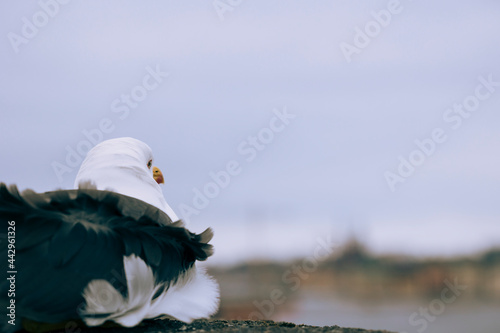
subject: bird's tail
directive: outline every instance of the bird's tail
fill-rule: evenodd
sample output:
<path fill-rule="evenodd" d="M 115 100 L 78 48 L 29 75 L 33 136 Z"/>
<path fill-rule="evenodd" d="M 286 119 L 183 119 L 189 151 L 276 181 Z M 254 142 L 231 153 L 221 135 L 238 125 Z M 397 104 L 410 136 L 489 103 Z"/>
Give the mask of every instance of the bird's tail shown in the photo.
<path fill-rule="evenodd" d="M 167 287 L 164 283 L 157 284 L 152 271 L 139 256 L 132 255 L 124 258 L 124 264 L 129 296 L 125 297 L 106 280 L 92 280 L 84 290 L 83 294 L 86 304 L 80 315 L 88 326 L 98 326 L 108 321 L 113 321 L 125 327 L 135 326 L 145 319 L 149 319 L 164 315 L 172 317 L 182 321 L 189 322 L 195 319 L 208 317 L 217 311 L 219 300 L 219 289 L 217 283 L 207 276 L 203 270 L 199 270 L 194 266 L 173 284 Z M 165 289 L 159 296 L 155 297 L 160 289 Z"/>

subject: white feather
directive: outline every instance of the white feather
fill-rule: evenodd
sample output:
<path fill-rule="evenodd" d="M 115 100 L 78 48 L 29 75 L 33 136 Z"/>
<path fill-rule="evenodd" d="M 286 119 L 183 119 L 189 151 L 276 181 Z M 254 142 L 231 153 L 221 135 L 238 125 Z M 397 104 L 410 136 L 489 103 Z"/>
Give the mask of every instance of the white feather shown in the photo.
<path fill-rule="evenodd" d="M 205 273 L 204 269 L 193 267 L 183 278 L 183 279 L 171 287 L 159 297 L 155 300 L 153 305 L 148 313 L 148 318 L 155 318 L 164 314 L 185 322 L 190 322 L 195 319 L 206 318 L 212 315 L 217 311 L 219 303 L 219 287 L 217 283 Z"/>
<path fill-rule="evenodd" d="M 197 270 L 195 266 L 153 301 L 153 297 L 163 284 L 156 284 L 151 268 L 147 266 L 143 260 L 135 255 L 124 257 L 124 264 L 127 283 L 128 297 L 124 298 L 111 284 L 104 280 L 92 280 L 84 290 L 83 294 L 86 304 L 80 315 L 88 326 L 98 326 L 107 321 L 113 321 L 125 327 L 132 327 L 144 320 L 166 315 L 185 322 L 190 322 L 195 319 L 208 317 L 217 311 L 219 299 L 218 298 L 219 292 L 217 283 L 207 276 L 203 270 Z"/>
<path fill-rule="evenodd" d="M 152 171 L 147 166 L 149 161 L 153 159 L 152 151 L 148 145 L 136 139 L 130 138 L 118 138 L 104 141 L 97 145 L 89 151 L 77 174 L 74 187 L 79 188 L 81 184 L 90 183 L 96 186 L 100 190 L 108 190 L 139 199 L 148 203 L 164 211 L 174 222 L 179 218 L 165 200 L 161 188 L 154 179 L 152 175 Z"/>

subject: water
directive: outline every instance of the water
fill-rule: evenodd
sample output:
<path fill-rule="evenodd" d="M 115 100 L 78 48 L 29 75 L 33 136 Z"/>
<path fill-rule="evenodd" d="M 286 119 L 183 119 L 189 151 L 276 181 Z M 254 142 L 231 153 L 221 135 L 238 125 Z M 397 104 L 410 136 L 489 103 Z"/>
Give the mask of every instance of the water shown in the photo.
<path fill-rule="evenodd" d="M 290 321 L 298 324 L 302 323 L 310 325 L 321 326 L 338 325 L 342 327 L 352 327 L 370 329 L 383 329 L 396 332 L 415 333 L 500 333 L 500 304 L 490 305 L 482 303 L 459 300 L 451 304 L 446 304 L 444 308 L 440 307 L 438 303 L 410 301 L 400 302 L 390 301 L 367 304 L 366 300 L 362 302 L 345 301 L 326 299 L 320 295 L 308 294 L 301 295 L 301 297 L 290 312 L 280 314 L 277 320 Z M 419 311 L 419 308 L 435 309 L 433 313 L 430 309 L 428 317 L 416 315 L 413 327 L 408 320 L 412 314 Z"/>

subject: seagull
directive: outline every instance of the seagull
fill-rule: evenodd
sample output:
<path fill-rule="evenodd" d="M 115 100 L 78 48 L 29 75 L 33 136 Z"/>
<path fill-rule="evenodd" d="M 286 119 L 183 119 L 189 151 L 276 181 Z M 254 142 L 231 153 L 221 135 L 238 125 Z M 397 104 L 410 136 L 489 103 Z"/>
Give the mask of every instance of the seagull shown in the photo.
<path fill-rule="evenodd" d="M 0 282 L 0 306 L 8 312 L 0 320 L 0 331 L 12 332 L 23 327 L 30 330 L 50 329 L 83 323 L 88 327 L 112 324 L 128 327 L 136 326 L 146 319 L 161 318 L 172 318 L 189 323 L 195 319 L 211 317 L 219 308 L 219 286 L 196 262 L 205 260 L 212 255 L 213 249 L 209 242 L 214 235 L 210 227 L 198 235 L 187 230 L 164 198 L 159 184 L 165 181 L 160 169 L 153 167 L 153 155 L 149 146 L 134 138 L 118 138 L 102 142 L 90 150 L 82 164 L 75 181 L 76 189 L 37 193 L 29 189 L 20 193 L 15 185 L 8 186 L 0 182 L 0 220 L 9 227 L 8 241 L 0 249 L 0 258 L 9 258 L 7 270 L 9 279 Z"/>

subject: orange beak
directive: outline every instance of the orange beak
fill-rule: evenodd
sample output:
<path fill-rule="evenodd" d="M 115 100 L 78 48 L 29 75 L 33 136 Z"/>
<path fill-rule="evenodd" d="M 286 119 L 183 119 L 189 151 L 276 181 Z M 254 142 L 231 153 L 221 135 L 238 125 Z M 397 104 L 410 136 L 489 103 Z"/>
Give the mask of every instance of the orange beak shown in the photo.
<path fill-rule="evenodd" d="M 164 179 L 163 175 L 161 171 L 157 166 L 153 167 L 153 177 L 155 181 L 159 184 L 164 184 Z"/>

